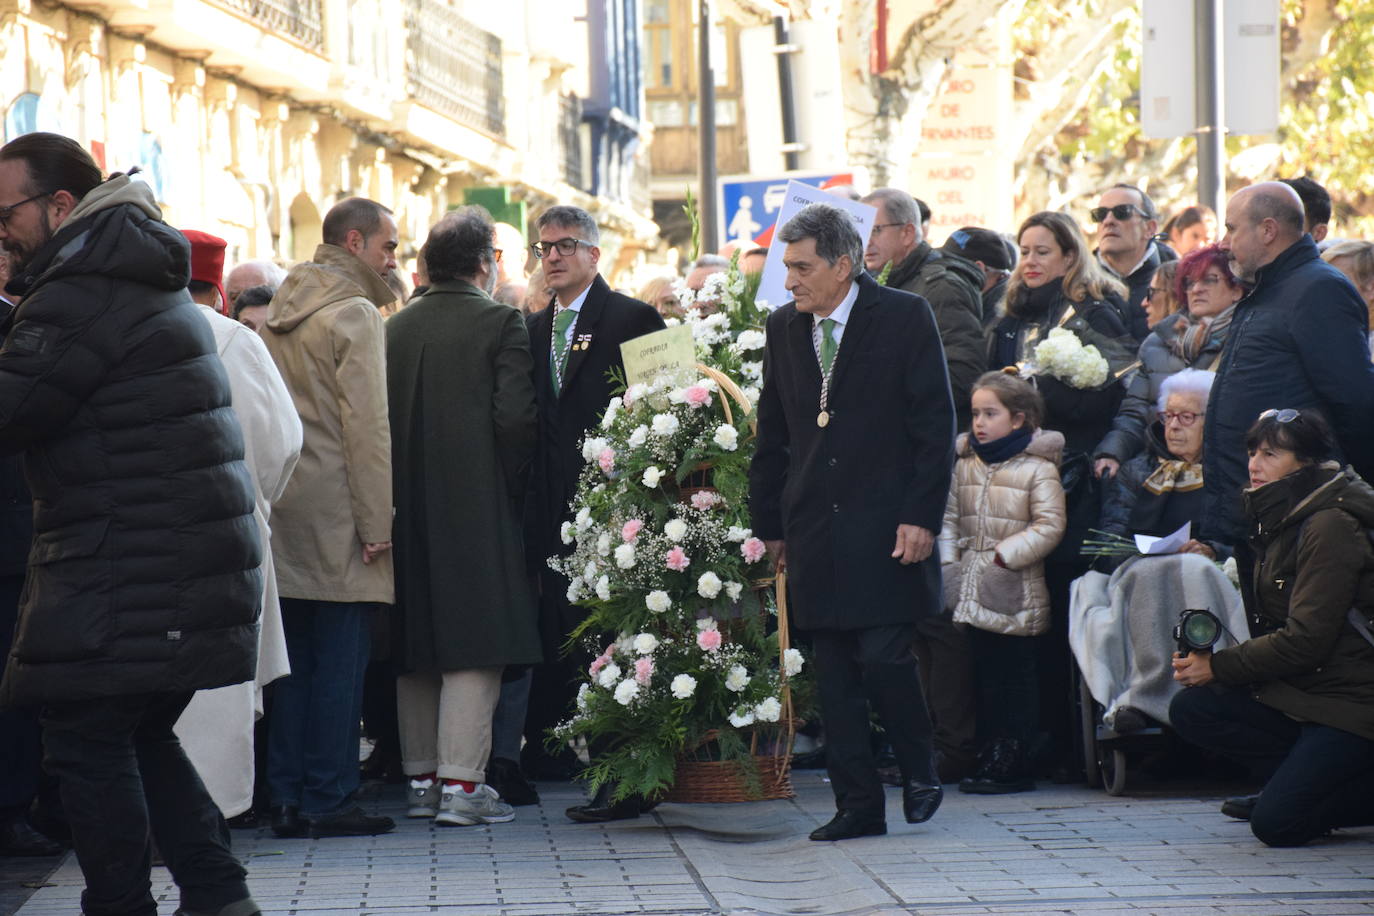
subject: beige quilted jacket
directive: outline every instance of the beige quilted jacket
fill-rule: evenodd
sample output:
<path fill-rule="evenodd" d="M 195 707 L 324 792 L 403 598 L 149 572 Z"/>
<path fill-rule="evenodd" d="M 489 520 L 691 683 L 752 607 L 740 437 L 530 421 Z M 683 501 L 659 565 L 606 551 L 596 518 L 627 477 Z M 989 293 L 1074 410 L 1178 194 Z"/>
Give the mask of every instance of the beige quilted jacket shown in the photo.
<path fill-rule="evenodd" d="M 1050 603 L 1042 563 L 1062 539 L 1066 524 L 1065 500 L 1058 469 L 1065 438 L 1055 431 L 1038 431 L 1023 453 L 991 467 L 975 454 L 966 433 L 957 438 L 957 457 L 939 545 L 945 581 L 946 603 L 956 622 L 1007 635 L 1034 636 L 1049 629 Z M 994 555 L 1001 555 L 1006 569 L 994 565 Z"/>

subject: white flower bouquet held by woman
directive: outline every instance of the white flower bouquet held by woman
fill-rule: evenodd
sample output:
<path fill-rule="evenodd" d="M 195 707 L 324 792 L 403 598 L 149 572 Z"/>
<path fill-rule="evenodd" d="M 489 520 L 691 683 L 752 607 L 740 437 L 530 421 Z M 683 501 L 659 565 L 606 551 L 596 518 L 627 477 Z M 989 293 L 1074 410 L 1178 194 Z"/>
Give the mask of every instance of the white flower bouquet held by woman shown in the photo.
<path fill-rule="evenodd" d="M 1091 389 L 1099 387 L 1108 381 L 1110 374 L 1108 361 L 1094 345 L 1084 345 L 1074 332 L 1065 328 L 1052 328 L 1044 339 L 1035 346 L 1033 363 L 1035 374 L 1049 375 L 1077 389 Z"/>

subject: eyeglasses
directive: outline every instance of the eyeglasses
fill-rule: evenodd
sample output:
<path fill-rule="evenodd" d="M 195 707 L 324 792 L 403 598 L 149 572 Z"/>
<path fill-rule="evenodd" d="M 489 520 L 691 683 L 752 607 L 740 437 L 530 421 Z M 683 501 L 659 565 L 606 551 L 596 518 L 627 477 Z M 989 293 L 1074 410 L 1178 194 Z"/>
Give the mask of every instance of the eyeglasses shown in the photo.
<path fill-rule="evenodd" d="M 551 242 L 540 242 L 534 243 L 530 246 L 536 258 L 542 259 L 555 250 L 562 256 L 570 256 L 574 254 L 578 245 L 593 247 L 591 243 L 575 238 L 567 237 Z"/>
<path fill-rule="evenodd" d="M 43 192 L 20 201 L 12 205 L 0 207 L 0 229 L 7 229 L 7 223 L 14 211 L 25 204 L 38 200 L 51 194 L 51 192 Z"/>
<path fill-rule="evenodd" d="M 1138 214 L 1143 218 L 1149 218 L 1147 214 L 1134 204 L 1124 203 L 1109 207 L 1100 206 L 1092 209 L 1089 213 L 1094 222 L 1099 223 L 1103 222 L 1109 214 L 1119 221 L 1128 221 L 1134 214 Z"/>
<path fill-rule="evenodd" d="M 1163 295 L 1165 291 L 1164 290 L 1155 288 L 1151 286 L 1147 288 L 1141 300 L 1147 302 L 1157 295 Z"/>
<path fill-rule="evenodd" d="M 1159 416 L 1164 425 L 1167 426 L 1171 423 L 1176 421 L 1181 427 L 1191 427 L 1201 415 L 1197 413 L 1189 411 L 1160 411 Z"/>
<path fill-rule="evenodd" d="M 1270 409 L 1266 410 L 1259 415 L 1258 419 L 1263 420 L 1273 418 L 1279 423 L 1284 424 L 1289 423 L 1299 418 L 1301 415 L 1300 410 L 1289 408 L 1283 409 Z"/>
<path fill-rule="evenodd" d="M 877 232 L 887 228 L 909 225 L 909 223 L 897 222 L 881 224 L 874 224 L 872 227 L 872 232 Z"/>

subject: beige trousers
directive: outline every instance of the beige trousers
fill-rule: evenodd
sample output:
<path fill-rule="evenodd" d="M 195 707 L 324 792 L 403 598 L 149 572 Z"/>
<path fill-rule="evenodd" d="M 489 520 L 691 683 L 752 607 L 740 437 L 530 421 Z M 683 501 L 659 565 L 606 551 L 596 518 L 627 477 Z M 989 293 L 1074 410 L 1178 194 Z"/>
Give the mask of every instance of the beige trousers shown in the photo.
<path fill-rule="evenodd" d="M 500 695 L 502 666 L 435 673 L 417 673 L 399 676 L 397 682 L 398 721 L 404 774 L 412 776 L 436 772 L 439 778 L 483 783 L 492 739 L 492 717 Z"/>

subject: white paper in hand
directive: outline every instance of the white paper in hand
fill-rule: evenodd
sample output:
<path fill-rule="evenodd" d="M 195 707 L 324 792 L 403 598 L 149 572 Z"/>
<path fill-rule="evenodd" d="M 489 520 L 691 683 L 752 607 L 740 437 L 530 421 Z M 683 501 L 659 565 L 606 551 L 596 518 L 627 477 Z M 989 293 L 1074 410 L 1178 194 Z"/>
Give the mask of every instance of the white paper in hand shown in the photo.
<path fill-rule="evenodd" d="M 1137 547 L 1142 555 L 1163 555 L 1177 553 L 1191 538 L 1191 522 L 1186 522 L 1180 529 L 1164 537 L 1157 537 L 1135 534 L 1134 539 Z"/>

